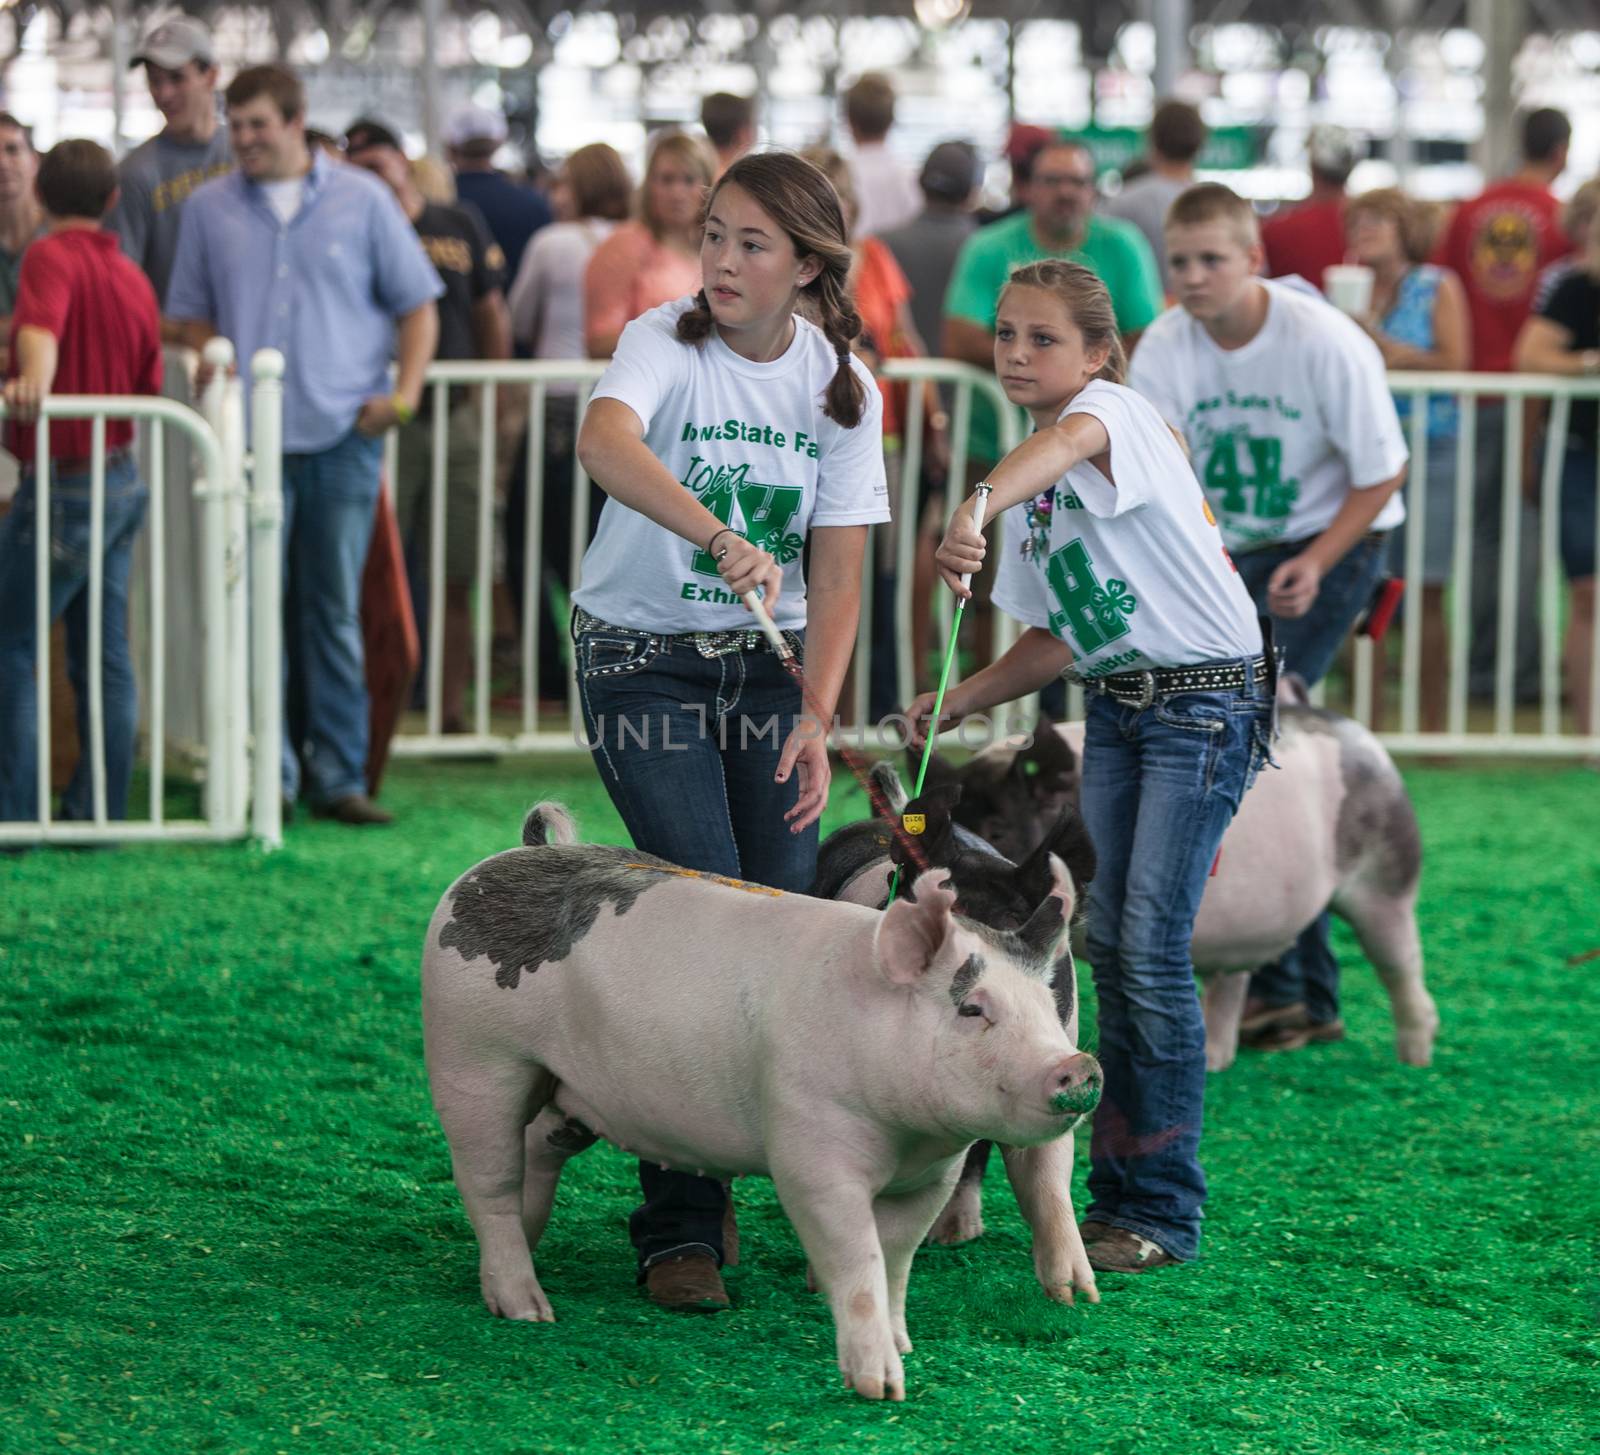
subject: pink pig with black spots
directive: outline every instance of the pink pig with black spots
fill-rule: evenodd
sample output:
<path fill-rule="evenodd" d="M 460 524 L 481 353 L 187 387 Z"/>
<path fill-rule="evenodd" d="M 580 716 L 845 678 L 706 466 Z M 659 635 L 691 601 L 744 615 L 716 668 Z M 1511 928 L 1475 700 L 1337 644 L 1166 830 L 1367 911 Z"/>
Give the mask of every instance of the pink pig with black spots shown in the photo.
<path fill-rule="evenodd" d="M 528 1321 L 554 1320 L 532 1262 L 566 1160 L 601 1136 L 637 1155 L 714 1177 L 770 1175 L 831 1307 L 843 1380 L 866 1398 L 904 1398 L 905 1298 L 912 1257 L 949 1195 L 972 1143 L 992 1138 L 1029 1166 L 1035 1271 L 1050 1298 L 1098 1297 L 1070 1203 L 1070 1154 L 1064 1136 L 1099 1101 L 1100 1067 L 1071 1043 L 1058 1015 L 1050 980 L 1072 916 L 1075 891 L 1068 870 L 1052 857 L 1049 894 L 1019 931 L 999 932 L 962 919 L 940 869 L 918 878 L 914 896 L 883 912 L 686 871 L 628 848 L 576 844 L 570 819 L 555 805 L 537 805 L 525 820 L 522 846 L 479 863 L 446 891 L 428 929 L 421 968 L 425 1047 L 433 1100 L 450 1146 L 454 1175 L 479 1243 L 481 1292 L 493 1314 Z"/>

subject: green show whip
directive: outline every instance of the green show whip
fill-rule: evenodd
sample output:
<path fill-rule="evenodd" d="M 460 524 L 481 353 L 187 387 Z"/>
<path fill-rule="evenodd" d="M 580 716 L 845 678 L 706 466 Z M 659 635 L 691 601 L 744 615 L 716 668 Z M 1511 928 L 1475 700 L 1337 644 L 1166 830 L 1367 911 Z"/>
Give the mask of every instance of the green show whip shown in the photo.
<path fill-rule="evenodd" d="M 964 609 L 969 597 L 964 596 L 957 599 L 944 659 L 936 693 L 934 708 L 912 797 L 920 797 L 942 714 L 942 708 L 957 647 Z M 981 536 L 988 498 L 992 487 L 985 482 L 975 486 L 976 501 L 973 513 L 973 525 Z M 901 867 L 897 865 L 892 876 L 887 904 L 892 906 L 898 893 Z M 971 572 L 961 578 L 962 585 L 970 591 Z"/>

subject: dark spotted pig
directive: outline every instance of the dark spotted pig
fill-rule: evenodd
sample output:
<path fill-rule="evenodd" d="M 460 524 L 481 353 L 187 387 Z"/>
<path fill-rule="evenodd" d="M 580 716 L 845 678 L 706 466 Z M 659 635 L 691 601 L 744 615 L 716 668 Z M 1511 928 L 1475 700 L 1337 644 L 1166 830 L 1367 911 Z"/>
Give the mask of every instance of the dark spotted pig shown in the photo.
<path fill-rule="evenodd" d="M 1324 909 L 1330 908 L 1351 925 L 1390 997 L 1399 1060 L 1414 1065 L 1429 1065 L 1439 1019 L 1424 982 L 1422 949 L 1416 920 L 1422 853 L 1415 814 L 1393 761 L 1374 735 L 1351 719 L 1310 706 L 1293 678 L 1282 687 L 1282 736 L 1273 749 L 1280 770 L 1261 772 L 1224 836 L 1216 871 L 1206 887 L 1195 923 L 1191 952 L 1204 992 L 1208 1068 L 1218 1072 L 1233 1064 L 1250 971 L 1279 957 Z M 1054 821 L 1062 791 L 1075 792 L 1083 726 L 1043 723 L 1033 746 L 1014 739 L 990 746 L 958 769 L 934 757 L 927 782 L 962 784 L 956 818 L 998 838 L 1008 854 L 1025 855 Z"/>
<path fill-rule="evenodd" d="M 881 909 L 887 904 L 891 879 L 898 871 L 902 894 L 915 892 L 910 878 L 918 863 L 949 870 L 961 914 L 995 930 L 1017 930 L 1050 892 L 1050 856 L 1058 855 L 1080 887 L 1094 877 L 1094 853 L 1076 808 L 1065 807 L 1052 830 L 1019 865 L 998 854 L 975 833 L 953 821 L 952 813 L 961 795 L 960 785 L 948 783 L 909 800 L 891 763 L 879 761 L 870 774 L 885 805 L 915 831 L 896 833 L 879 817 L 850 824 L 832 833 L 819 848 L 818 872 L 810 893 Z M 993 1146 L 988 1140 L 977 1142 L 968 1154 L 956 1187 L 927 1236 L 930 1243 L 954 1246 L 982 1235 L 982 1182 Z M 1078 1044 L 1076 973 L 1070 950 L 1065 945 L 1055 968 L 1054 990 L 1058 1014 L 1070 1042 Z M 1016 1182 L 1031 1175 L 1032 1164 L 1002 1153 L 1021 1207 L 1027 1208 L 1038 1194 Z M 1065 1149 L 1069 1167 L 1073 1148 Z"/>
<path fill-rule="evenodd" d="M 482 1296 L 494 1314 L 524 1321 L 554 1318 L 530 1257 L 548 1220 L 563 1162 L 599 1135 L 645 1158 L 711 1176 L 770 1175 L 833 1310 L 839 1366 L 847 1383 L 868 1398 L 904 1397 L 905 1292 L 913 1253 L 947 1199 L 969 1145 L 983 1137 L 1010 1143 L 1032 1173 L 1035 1272 L 1051 1298 L 1098 1297 L 1070 1205 L 1064 1134 L 1099 1100 L 1100 1068 L 1063 1033 L 1049 984 L 1075 899 L 1069 873 L 1055 861 L 1049 895 L 1017 933 L 999 933 L 958 917 L 942 871 L 924 874 L 887 914 L 683 870 L 631 849 L 575 844 L 567 815 L 545 804 L 529 813 L 522 846 L 479 863 L 447 890 L 429 926 L 421 967 L 425 1046 L 434 1104 L 450 1145 L 454 1175 L 479 1241 Z"/>

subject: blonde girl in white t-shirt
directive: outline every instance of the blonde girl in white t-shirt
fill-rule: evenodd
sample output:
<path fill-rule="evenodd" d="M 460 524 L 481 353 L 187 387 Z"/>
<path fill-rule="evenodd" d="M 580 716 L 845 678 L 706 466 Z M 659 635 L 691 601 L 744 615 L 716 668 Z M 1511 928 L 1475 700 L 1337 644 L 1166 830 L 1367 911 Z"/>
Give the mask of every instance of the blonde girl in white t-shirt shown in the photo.
<path fill-rule="evenodd" d="M 1125 363 L 1109 295 L 1095 274 L 1076 264 L 1050 260 L 1015 271 L 999 301 L 994 368 L 1009 398 L 1029 411 L 1037 431 L 990 472 L 989 518 L 1011 508 L 993 601 L 1028 627 L 1009 652 L 946 695 L 946 724 L 1032 693 L 1072 666 L 1088 685 L 1081 807 L 1099 862 L 1089 893 L 1088 949 L 1098 993 L 1099 1057 L 1106 1077 L 1091 1144 L 1090 1203 L 1081 1228 L 1089 1262 L 1097 1270 L 1136 1273 L 1197 1257 L 1205 1181 L 1198 1159 L 1205 1074 L 1204 1035 L 1189 949 L 1195 913 L 1220 841 L 1266 749 L 1271 693 L 1258 622 L 1180 443 L 1148 402 L 1121 384 Z M 983 566 L 986 542 L 972 523 L 976 495 L 956 510 L 936 559 L 948 584 L 964 596 L 960 577 Z M 934 703 L 926 693 L 907 712 L 924 731 Z"/>
<path fill-rule="evenodd" d="M 652 310 L 627 325 L 584 418 L 577 453 L 608 497 L 574 597 L 575 662 L 588 742 L 607 789 L 637 847 L 683 867 L 803 892 L 814 878 L 818 821 L 830 788 L 825 735 L 854 645 L 867 526 L 889 518 L 878 390 L 849 347 L 861 327 L 844 288 L 852 257 L 837 197 L 821 171 L 790 153 L 748 154 L 728 168 L 708 197 L 703 232 L 701 293 Z M 652 1166 L 640 1168 L 647 1201 L 630 1223 L 643 1281 L 656 1302 L 675 1308 L 727 1307 L 720 1276 L 724 1195 L 721 1184 Z M 809 702 L 753 624 L 740 596 L 754 590 L 803 656 Z M 818 324 L 799 315 L 803 300 Z"/>

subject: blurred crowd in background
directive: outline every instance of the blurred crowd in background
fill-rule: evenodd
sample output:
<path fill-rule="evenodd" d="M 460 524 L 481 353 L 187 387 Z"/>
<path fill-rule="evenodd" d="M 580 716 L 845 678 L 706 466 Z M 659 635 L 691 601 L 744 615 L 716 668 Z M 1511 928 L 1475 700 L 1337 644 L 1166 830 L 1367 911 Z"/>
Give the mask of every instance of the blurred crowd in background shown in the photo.
<path fill-rule="evenodd" d="M 442 126 L 447 165 L 407 154 L 401 130 L 381 115 L 318 131 L 297 77 L 278 65 L 243 70 L 224 88 L 207 27 L 178 15 L 149 31 L 134 56 L 166 125 L 119 164 L 103 216 L 57 217 L 37 181 L 63 143 L 41 159 L 21 121 L 0 111 L 0 309 L 7 317 L 9 400 L 19 400 L 18 324 L 51 316 L 29 292 L 46 284 L 30 253 L 64 228 L 103 227 L 148 282 L 164 343 L 197 345 L 223 332 L 243 357 L 268 344 L 287 356 L 285 447 L 293 508 L 360 494 L 347 482 L 377 468 L 379 436 L 401 431 L 392 504 L 416 602 L 444 592 L 442 729 L 467 730 L 480 469 L 482 391 L 458 385 L 447 396 L 445 578 L 427 579 L 435 412 L 422 375 L 431 360 L 605 360 L 631 318 L 700 288 L 699 215 L 706 187 L 757 140 L 757 98 L 717 92 L 704 98 L 699 125 L 651 136 L 642 176 L 604 141 L 505 171 L 506 117 L 475 104 L 456 109 Z M 893 76 L 864 74 L 840 97 L 848 146 L 804 152 L 834 182 L 852 232 L 864 361 L 937 355 L 992 370 L 995 299 L 1009 271 L 1026 262 L 1061 256 L 1090 265 L 1108 285 L 1128 348 L 1178 293 L 1165 268 L 1162 219 L 1189 185 L 1208 130 L 1196 106 L 1163 100 L 1115 196 L 1100 196 L 1093 152 L 1053 128 L 1014 124 L 997 159 L 952 129 L 913 169 L 891 147 L 897 99 Z M 1310 194 L 1263 219 L 1264 274 L 1329 287 L 1329 271 L 1357 267 L 1358 288 L 1331 298 L 1370 332 L 1390 370 L 1600 373 L 1600 179 L 1565 178 L 1571 129 L 1562 113 L 1543 108 L 1521 118 L 1519 166 L 1454 206 L 1418 200 L 1393 187 L 1351 195 L 1348 184 L 1365 144 L 1338 127 L 1313 127 L 1305 155 Z M 526 388 L 500 391 L 497 424 L 496 648 L 512 661 L 524 592 L 543 592 L 539 696 L 562 699 L 578 382 L 551 384 L 543 418 L 540 579 L 523 579 L 528 509 Z M 965 459 L 952 461 L 950 395 L 928 385 L 914 411 L 908 386 L 884 384 L 884 437 L 894 481 L 913 417 L 921 422 L 919 516 L 896 525 L 918 533 L 914 641 L 893 639 L 893 555 L 881 554 L 871 712 L 892 709 L 895 652 L 911 650 L 919 686 L 930 654 L 932 558 L 951 470 L 976 481 L 999 455 L 999 422 L 991 406 L 974 407 Z M 317 720 L 310 762 L 321 802 L 350 802 L 348 822 L 377 821 L 359 765 L 344 754 L 327 687 L 349 663 L 351 623 L 332 623 L 309 582 L 360 580 L 371 524 L 330 506 L 311 532 L 322 544 L 290 559 L 290 653 L 304 710 Z M 1442 730 L 1460 414 L 1452 395 L 1427 400 L 1422 600 L 1424 728 Z M 1579 401 L 1562 442 L 1562 558 L 1573 598 L 1567 669 L 1580 731 L 1587 731 L 1598 411 Z M 1476 407 L 1472 693 L 1492 692 L 1507 404 L 1490 398 Z M 53 392 L 99 392 L 115 382 L 85 356 L 128 346 L 126 327 L 104 321 L 105 335 L 63 334 Z M 1516 687 L 1520 699 L 1536 697 L 1536 529 L 1523 529 Z M 7 625 L 0 677 L 31 663 L 32 618 Z M 1522 482 L 1532 508 L 1543 420 L 1530 410 Z M 983 181 L 999 159 L 1010 172 L 1007 204 L 982 210 Z M 68 498 L 85 451 L 68 440 L 57 460 Z M 150 307 L 125 293 L 100 297 L 98 319 Z M 21 573 L 14 533 L 0 537 L 0 575 Z M 369 388 L 373 363 L 399 367 L 393 389 Z M 107 550 L 127 553 L 139 512 L 130 504 L 131 526 Z M 321 242 L 313 263 L 296 242 L 312 231 Z"/>

